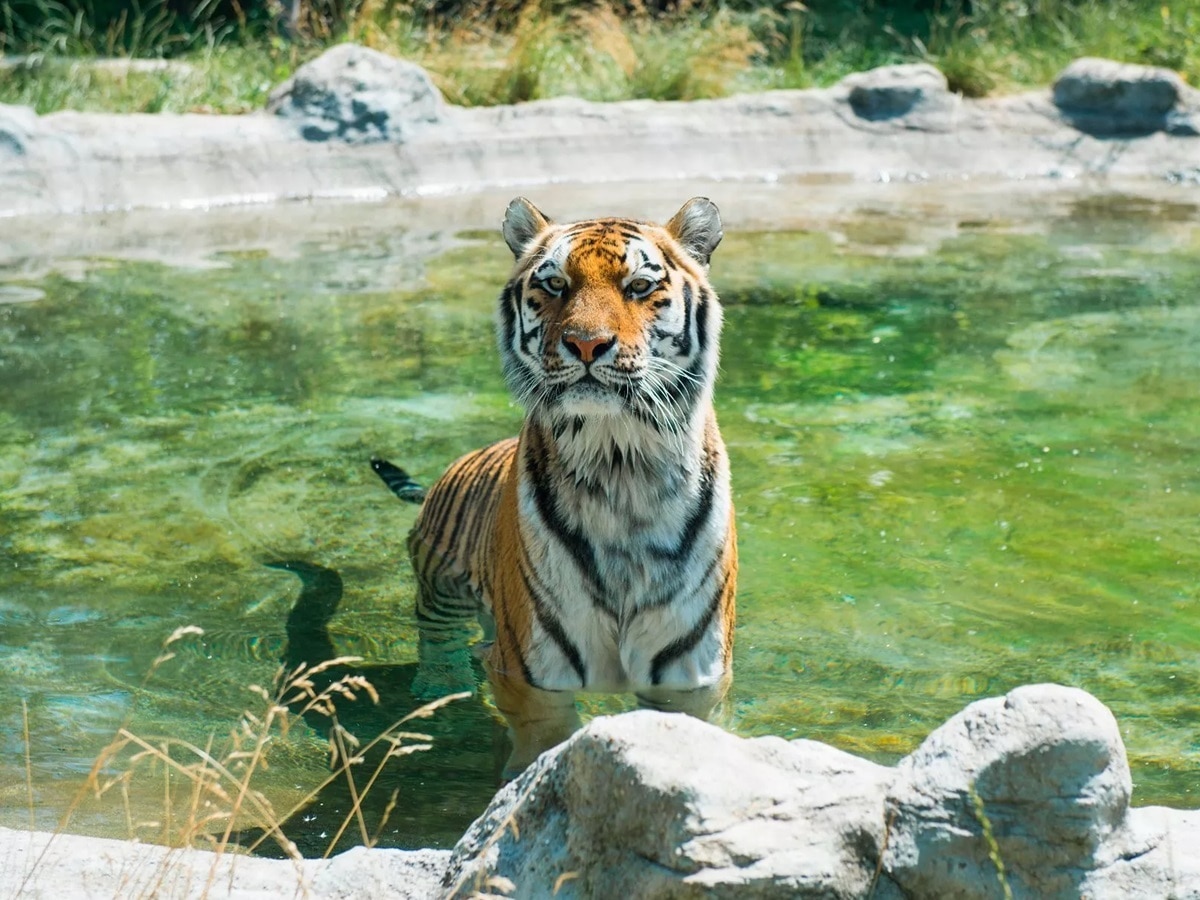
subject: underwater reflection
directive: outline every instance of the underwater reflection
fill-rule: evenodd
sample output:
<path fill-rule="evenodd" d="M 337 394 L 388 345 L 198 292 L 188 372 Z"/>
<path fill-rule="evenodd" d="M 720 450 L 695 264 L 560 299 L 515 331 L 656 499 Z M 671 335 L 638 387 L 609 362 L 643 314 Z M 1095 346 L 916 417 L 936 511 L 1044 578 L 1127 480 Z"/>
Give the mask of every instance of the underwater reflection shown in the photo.
<path fill-rule="evenodd" d="M 363 795 L 363 786 L 391 746 L 383 741 L 363 753 L 360 762 L 351 768 L 355 782 L 353 788 L 344 777 L 329 784 L 305 807 L 280 826 L 305 857 L 339 852 L 364 843 L 362 828 L 384 846 L 407 848 L 452 846 L 491 798 L 497 786 L 500 768 L 509 751 L 504 729 L 477 695 L 444 706 L 429 717 L 406 722 L 404 731 L 422 733 L 432 738 L 433 750 L 422 753 L 415 766 L 405 756 L 388 761 L 381 778 Z M 286 620 L 287 642 L 282 662 L 289 673 L 302 666 L 311 667 L 338 657 L 328 628 L 345 591 L 341 574 L 327 567 L 301 559 L 268 562 L 266 566 L 294 573 L 302 588 Z M 321 670 L 311 677 L 317 694 L 348 675 L 366 678 L 379 696 L 377 705 L 364 696 L 337 705 L 337 722 L 364 747 L 427 701 L 415 697 L 411 686 L 418 667 L 416 662 L 396 665 L 337 665 Z M 325 738 L 330 737 L 331 719 L 310 710 L 304 721 Z M 263 841 L 256 851 L 265 855 L 283 855 L 273 841 Z M 238 842 L 251 843 L 261 835 L 244 831 Z M 342 831 L 348 816 L 353 824 Z M 477 681 L 484 675 L 477 664 Z"/>

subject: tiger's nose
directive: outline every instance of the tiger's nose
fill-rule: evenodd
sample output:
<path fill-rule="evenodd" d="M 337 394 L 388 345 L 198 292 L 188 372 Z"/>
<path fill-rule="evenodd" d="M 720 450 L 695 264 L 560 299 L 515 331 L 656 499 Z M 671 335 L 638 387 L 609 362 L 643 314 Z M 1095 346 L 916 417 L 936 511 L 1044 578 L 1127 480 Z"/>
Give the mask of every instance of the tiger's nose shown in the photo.
<path fill-rule="evenodd" d="M 588 365 L 616 344 L 616 336 L 609 336 L 593 338 L 584 335 L 568 333 L 563 335 L 562 341 L 570 353 Z"/>

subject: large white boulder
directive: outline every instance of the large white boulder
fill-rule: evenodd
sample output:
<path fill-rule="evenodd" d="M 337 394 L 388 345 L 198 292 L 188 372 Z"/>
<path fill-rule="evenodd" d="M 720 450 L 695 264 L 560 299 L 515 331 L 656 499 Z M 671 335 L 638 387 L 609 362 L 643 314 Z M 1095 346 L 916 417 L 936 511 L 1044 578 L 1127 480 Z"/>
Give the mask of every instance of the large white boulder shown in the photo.
<path fill-rule="evenodd" d="M 688 716 L 643 711 L 596 719 L 563 746 L 542 756 L 517 780 L 506 787 L 456 846 L 444 884 L 449 896 L 468 897 L 498 877 L 512 882 L 521 898 L 656 897 L 862 897 L 869 890 L 884 832 L 883 795 L 892 771 L 819 743 L 767 737 L 746 740 Z"/>
<path fill-rule="evenodd" d="M 1200 862 L 1186 848 L 1200 846 L 1200 812 L 1130 809 L 1131 778 L 1116 722 L 1102 703 L 1080 689 L 1036 684 L 971 705 L 940 727 L 894 769 L 876 765 L 815 742 L 736 738 L 711 725 L 681 716 L 646 711 L 595 720 L 563 746 L 542 756 L 523 776 L 503 790 L 456 846 L 443 882 L 444 897 L 463 897 L 504 888 L 523 898 L 875 897 L 995 898 L 1008 889 L 1014 898 L 1200 897 Z"/>

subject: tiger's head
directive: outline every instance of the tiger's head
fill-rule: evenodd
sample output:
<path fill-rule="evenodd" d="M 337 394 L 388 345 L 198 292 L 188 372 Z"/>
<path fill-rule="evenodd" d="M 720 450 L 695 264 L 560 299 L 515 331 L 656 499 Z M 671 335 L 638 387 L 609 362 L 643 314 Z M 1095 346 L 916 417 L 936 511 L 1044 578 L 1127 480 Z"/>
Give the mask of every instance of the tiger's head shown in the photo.
<path fill-rule="evenodd" d="M 716 205 L 706 198 L 692 198 L 664 225 L 622 218 L 593 219 L 570 224 L 556 224 L 524 198 L 516 198 L 507 207 L 502 233 L 517 262 L 499 300 L 498 339 L 508 385 L 531 416 L 560 421 L 629 416 L 656 430 L 680 431 L 709 403 L 716 372 L 722 309 L 707 277 L 709 258 L 724 234 Z"/>

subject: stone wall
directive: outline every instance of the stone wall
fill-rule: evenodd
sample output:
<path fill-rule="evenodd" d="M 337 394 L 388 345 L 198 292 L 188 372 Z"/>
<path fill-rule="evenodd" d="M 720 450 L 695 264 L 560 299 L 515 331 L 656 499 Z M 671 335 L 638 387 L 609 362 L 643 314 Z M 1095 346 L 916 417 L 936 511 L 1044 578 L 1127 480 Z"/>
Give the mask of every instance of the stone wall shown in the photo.
<path fill-rule="evenodd" d="M 594 103 L 568 98 L 470 110 L 445 104 L 424 70 L 354 45 L 340 45 L 305 66 L 272 94 L 268 111 L 249 115 L 112 115 L 63 112 L 38 117 L 26 108 L 0 106 L 0 217 L 34 213 L 72 213 L 134 208 L 195 208 L 313 198 L 371 198 L 544 184 L 818 177 L 873 181 L 997 178 L 1007 180 L 1146 177 L 1200 186 L 1200 93 L 1167 70 L 1082 59 L 1066 69 L 1052 89 L 973 101 L 949 92 L 942 74 L 929 65 L 892 66 L 850 76 L 828 89 L 769 92 L 708 101 Z"/>

